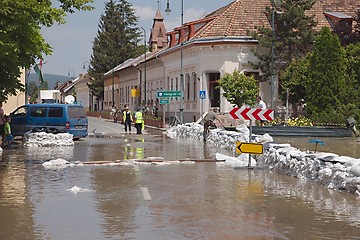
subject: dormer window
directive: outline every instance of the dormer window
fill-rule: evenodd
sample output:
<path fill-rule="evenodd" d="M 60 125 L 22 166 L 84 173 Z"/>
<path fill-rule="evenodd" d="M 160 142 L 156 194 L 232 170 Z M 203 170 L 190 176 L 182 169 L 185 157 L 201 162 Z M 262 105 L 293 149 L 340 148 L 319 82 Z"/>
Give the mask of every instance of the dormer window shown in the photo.
<path fill-rule="evenodd" d="M 352 29 L 352 27 L 353 17 L 349 15 L 343 13 L 337 12 L 324 12 L 324 14 L 326 18 L 334 32 L 343 34 L 347 34 L 351 33 Z"/>

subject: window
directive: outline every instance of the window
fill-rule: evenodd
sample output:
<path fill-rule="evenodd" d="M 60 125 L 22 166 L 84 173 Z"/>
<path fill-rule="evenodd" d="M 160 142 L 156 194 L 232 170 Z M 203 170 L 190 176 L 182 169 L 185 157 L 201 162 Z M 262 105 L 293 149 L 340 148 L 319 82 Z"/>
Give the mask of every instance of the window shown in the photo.
<path fill-rule="evenodd" d="M 79 106 L 70 106 L 72 107 L 68 107 L 68 112 L 69 118 L 86 118 L 86 113 L 83 107 Z"/>
<path fill-rule="evenodd" d="M 26 116 L 27 110 L 28 112 L 28 107 L 24 106 L 25 107 L 22 107 L 18 109 L 14 112 L 14 116 Z"/>
<path fill-rule="evenodd" d="M 48 116 L 50 117 L 48 118 L 59 118 L 63 117 L 63 108 L 61 107 L 50 107 Z"/>
<path fill-rule="evenodd" d="M 33 117 L 45 117 L 46 115 L 47 108 L 45 107 L 32 107 L 30 110 L 30 116 Z"/>
<path fill-rule="evenodd" d="M 190 74 L 186 74 L 186 89 L 187 87 L 186 92 L 187 92 L 186 97 L 187 100 L 190 100 Z"/>
<path fill-rule="evenodd" d="M 193 74 L 193 100 L 196 100 L 197 98 L 197 83 L 198 79 L 197 81 L 197 76 L 195 72 Z"/>

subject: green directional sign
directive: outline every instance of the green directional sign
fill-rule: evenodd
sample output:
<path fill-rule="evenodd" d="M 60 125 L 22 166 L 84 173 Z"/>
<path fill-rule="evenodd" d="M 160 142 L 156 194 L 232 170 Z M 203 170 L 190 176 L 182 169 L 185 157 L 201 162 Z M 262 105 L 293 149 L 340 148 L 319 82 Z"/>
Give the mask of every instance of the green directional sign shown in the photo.
<path fill-rule="evenodd" d="M 157 94 L 157 98 L 166 98 L 177 97 L 181 97 L 181 91 L 158 91 Z"/>
<path fill-rule="evenodd" d="M 168 99 L 160 99 L 160 104 L 169 104 L 170 102 L 170 100 Z"/>

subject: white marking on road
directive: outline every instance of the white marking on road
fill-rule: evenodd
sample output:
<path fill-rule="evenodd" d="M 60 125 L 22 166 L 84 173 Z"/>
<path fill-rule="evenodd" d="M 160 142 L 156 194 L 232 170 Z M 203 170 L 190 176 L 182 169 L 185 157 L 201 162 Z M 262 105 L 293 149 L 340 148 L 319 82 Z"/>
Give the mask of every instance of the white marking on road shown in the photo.
<path fill-rule="evenodd" d="M 141 187 L 142 192 L 143 194 L 144 200 L 148 201 L 152 200 L 151 196 L 150 195 L 147 187 Z"/>

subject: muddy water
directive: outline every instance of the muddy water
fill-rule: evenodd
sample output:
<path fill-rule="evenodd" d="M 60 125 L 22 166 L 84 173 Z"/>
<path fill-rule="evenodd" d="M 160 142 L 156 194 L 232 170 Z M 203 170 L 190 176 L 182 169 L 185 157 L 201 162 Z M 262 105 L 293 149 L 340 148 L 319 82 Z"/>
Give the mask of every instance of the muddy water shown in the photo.
<path fill-rule="evenodd" d="M 41 165 L 44 161 L 60 157 L 72 161 L 92 161 L 128 159 L 154 157 L 161 157 L 171 160 L 212 158 L 217 150 L 198 141 L 171 140 L 160 136 L 145 135 L 141 136 L 129 135 L 122 139 L 89 139 L 77 142 L 74 147 L 42 149 L 17 147 L 5 151 L 0 163 L 0 239 L 162 239 L 360 239 L 360 203 L 358 198 L 351 194 L 328 190 L 311 181 L 303 181 L 265 170 L 236 169 L 223 163 L 189 163 L 161 165 L 148 164 L 121 166 L 78 166 L 55 170 L 46 170 Z M 356 149 L 346 149 L 351 143 L 328 138 L 319 149 L 334 144 L 333 149 L 358 157 L 358 146 L 354 145 Z M 307 145 L 307 139 L 287 139 L 286 142 L 300 143 L 304 140 L 304 149 Z M 74 193 L 68 190 L 75 186 L 82 188 L 82 192 Z"/>

